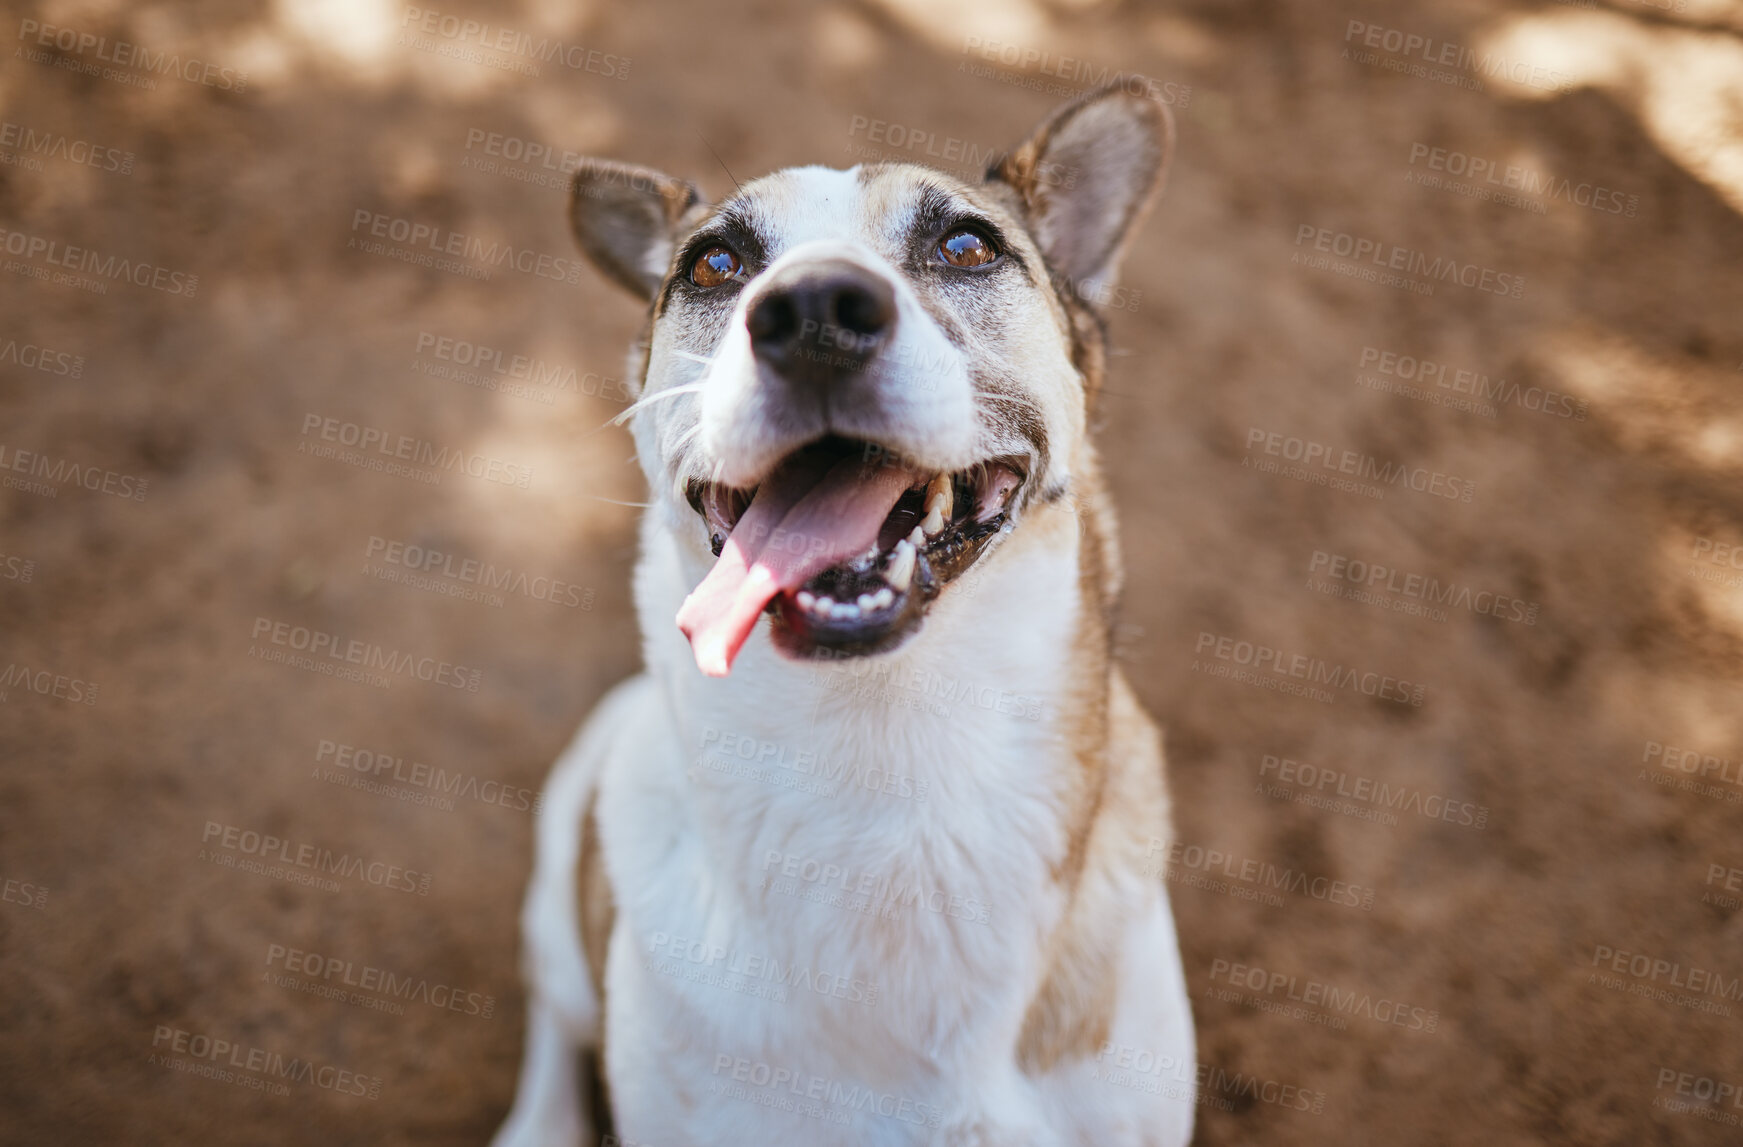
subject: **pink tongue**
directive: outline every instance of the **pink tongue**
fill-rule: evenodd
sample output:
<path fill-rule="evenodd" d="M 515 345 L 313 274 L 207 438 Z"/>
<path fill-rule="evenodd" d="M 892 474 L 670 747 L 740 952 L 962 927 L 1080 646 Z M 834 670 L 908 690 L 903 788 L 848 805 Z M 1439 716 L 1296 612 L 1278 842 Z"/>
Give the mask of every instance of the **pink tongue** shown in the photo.
<path fill-rule="evenodd" d="M 675 620 L 690 641 L 698 667 L 708 676 L 724 677 L 768 602 L 780 591 L 796 589 L 820 571 L 866 551 L 877 538 L 881 525 L 916 476 L 901 467 L 872 465 L 850 457 L 830 465 L 813 454 L 783 466 L 760 485 L 755 498 L 735 526 L 712 570 L 684 602 Z"/>

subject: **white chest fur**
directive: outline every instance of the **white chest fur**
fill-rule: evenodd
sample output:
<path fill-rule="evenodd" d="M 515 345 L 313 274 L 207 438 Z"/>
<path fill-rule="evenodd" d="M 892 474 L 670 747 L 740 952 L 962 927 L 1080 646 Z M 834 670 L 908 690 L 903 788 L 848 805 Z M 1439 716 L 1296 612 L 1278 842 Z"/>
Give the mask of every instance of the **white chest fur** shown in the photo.
<path fill-rule="evenodd" d="M 916 1131 L 1007 1070 L 1027 1006 L 1044 974 L 1043 941 L 1056 925 L 1065 900 L 1050 874 L 1066 849 L 1063 784 L 1071 762 L 1058 711 L 1078 609 L 1073 545 L 1049 545 L 1049 530 L 1026 530 L 1008 542 L 1031 550 L 976 584 L 952 587 L 915 641 L 890 658 L 801 664 L 780 659 L 759 632 L 726 680 L 702 679 L 669 621 L 685 583 L 674 546 L 652 529 L 638 585 L 650 660 L 668 712 L 648 715 L 647 753 L 621 754 L 606 765 L 599 816 L 619 907 L 608 972 L 609 1013 L 636 1016 L 607 1032 L 607 1052 L 634 1078 L 683 1057 L 692 1102 L 737 1098 L 747 1119 L 767 1102 L 811 1103 L 821 1091 L 821 1132 L 844 1092 L 913 1117 Z M 845 1141 L 874 1142 L 874 1125 L 903 1142 L 902 1117 L 891 1115 L 852 1130 Z M 670 1121 L 686 1104 L 648 1097 L 659 1129 L 693 1135 Z"/>

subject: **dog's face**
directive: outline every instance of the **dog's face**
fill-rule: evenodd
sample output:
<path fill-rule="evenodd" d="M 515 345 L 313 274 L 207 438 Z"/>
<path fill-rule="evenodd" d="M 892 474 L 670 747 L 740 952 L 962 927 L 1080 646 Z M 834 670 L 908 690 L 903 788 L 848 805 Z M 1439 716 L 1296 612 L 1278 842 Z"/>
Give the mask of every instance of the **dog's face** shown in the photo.
<path fill-rule="evenodd" d="M 677 513 L 698 563 L 715 562 L 677 617 L 704 672 L 722 676 L 763 612 L 770 612 L 776 646 L 789 655 L 862 654 L 889 650 L 915 632 L 933 601 L 984 554 L 997 534 L 1019 528 L 1026 510 L 1065 495 L 1086 419 L 1081 353 L 1085 308 L 1068 293 L 1112 279 L 1119 253 L 1163 178 L 1171 137 L 1161 105 L 1109 91 L 1065 107 L 978 184 L 912 165 L 788 169 L 752 182 L 712 208 L 688 184 L 642 169 L 590 162 L 576 177 L 572 219 L 583 248 L 605 272 L 652 303 L 645 376 L 634 414 L 638 444 L 656 498 Z"/>

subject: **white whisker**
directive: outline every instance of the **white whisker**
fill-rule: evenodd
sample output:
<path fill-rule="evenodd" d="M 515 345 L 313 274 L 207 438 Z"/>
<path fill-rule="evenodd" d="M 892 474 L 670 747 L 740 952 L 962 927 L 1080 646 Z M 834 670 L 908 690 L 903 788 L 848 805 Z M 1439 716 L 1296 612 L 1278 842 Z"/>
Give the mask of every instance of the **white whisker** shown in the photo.
<path fill-rule="evenodd" d="M 689 443 L 702 430 L 702 424 L 698 422 L 683 432 L 672 444 L 671 449 L 674 456 L 681 455 Z"/>
<path fill-rule="evenodd" d="M 644 407 L 662 399 L 700 392 L 704 385 L 701 381 L 667 388 L 644 395 L 609 421 L 606 425 L 619 425 L 631 418 Z"/>

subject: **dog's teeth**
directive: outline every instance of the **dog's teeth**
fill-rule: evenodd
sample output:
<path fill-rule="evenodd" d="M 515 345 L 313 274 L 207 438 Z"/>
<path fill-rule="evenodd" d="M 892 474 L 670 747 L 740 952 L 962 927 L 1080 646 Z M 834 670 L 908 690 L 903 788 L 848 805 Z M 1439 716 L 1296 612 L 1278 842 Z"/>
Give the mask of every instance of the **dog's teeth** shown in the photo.
<path fill-rule="evenodd" d="M 912 578 L 916 562 L 917 547 L 908 539 L 904 539 L 896 544 L 890 564 L 884 575 L 887 582 L 898 592 L 905 592 L 908 588 Z"/>
<path fill-rule="evenodd" d="M 815 608 L 821 614 L 830 614 L 835 604 L 832 598 L 825 595 L 815 598 Z"/>
<path fill-rule="evenodd" d="M 922 526 L 916 525 L 905 540 L 917 550 L 925 548 L 927 538 Z"/>
<path fill-rule="evenodd" d="M 938 504 L 934 503 L 928 507 L 927 513 L 920 527 L 925 537 L 930 538 L 935 537 L 942 533 L 945 520 Z"/>
<path fill-rule="evenodd" d="M 868 613 L 874 611 L 879 607 L 875 596 L 869 593 L 863 593 L 857 599 L 857 606 L 862 613 Z"/>
<path fill-rule="evenodd" d="M 929 519 L 935 505 L 941 518 L 947 522 L 954 514 L 954 489 L 951 477 L 945 473 L 940 473 L 933 478 L 926 488 L 925 505 Z"/>
<path fill-rule="evenodd" d="M 830 613 L 832 620 L 848 620 L 857 619 L 860 615 L 860 610 L 857 605 L 850 603 L 840 603 L 832 606 Z"/>
<path fill-rule="evenodd" d="M 871 595 L 874 608 L 881 610 L 890 607 L 894 601 L 894 593 L 890 587 L 884 585 L 875 594 Z M 862 598 L 862 603 L 866 599 Z"/>
<path fill-rule="evenodd" d="M 815 605 L 817 600 L 815 595 L 808 591 L 801 590 L 796 596 L 796 600 L 800 607 L 807 610 L 812 609 Z"/>

